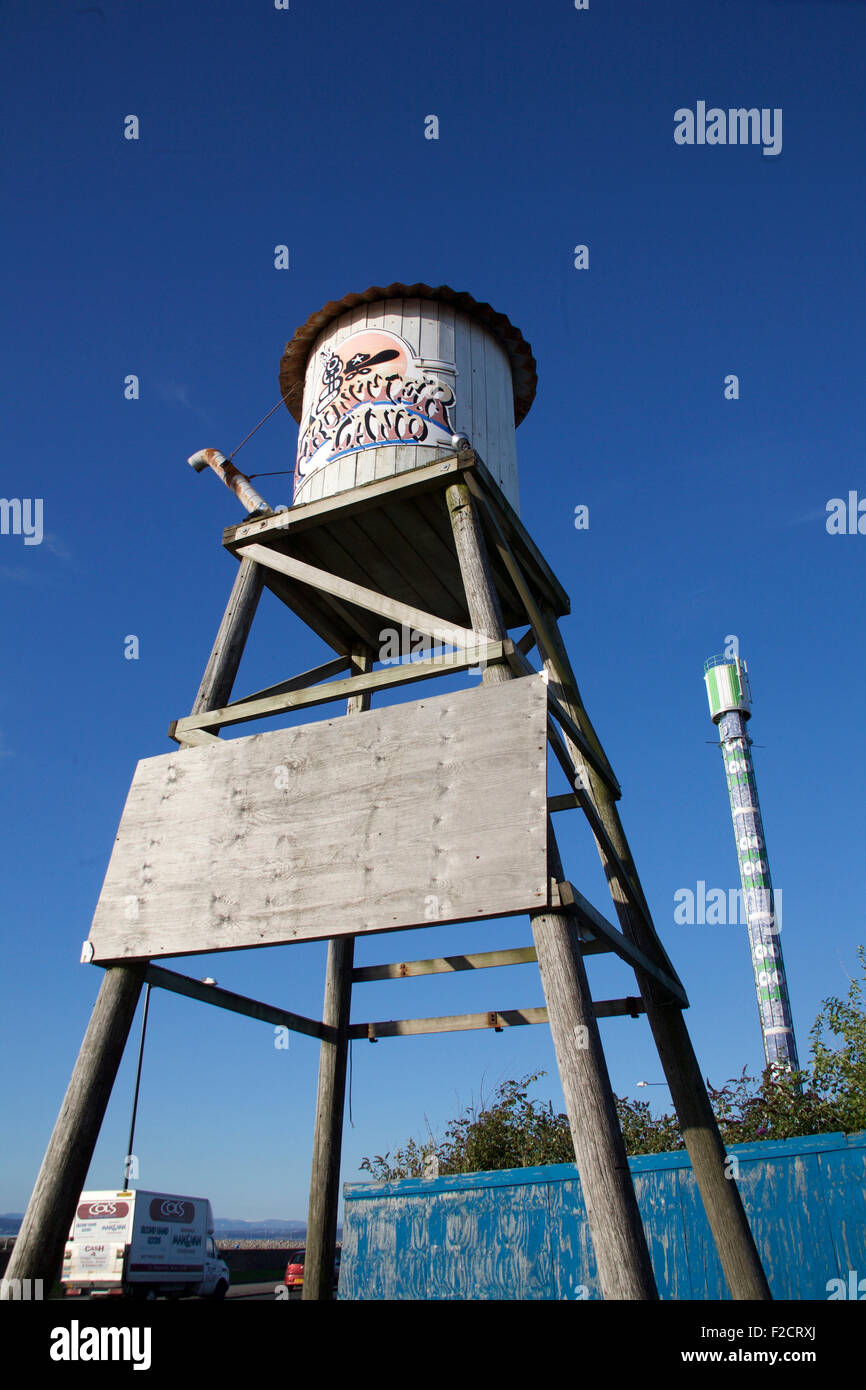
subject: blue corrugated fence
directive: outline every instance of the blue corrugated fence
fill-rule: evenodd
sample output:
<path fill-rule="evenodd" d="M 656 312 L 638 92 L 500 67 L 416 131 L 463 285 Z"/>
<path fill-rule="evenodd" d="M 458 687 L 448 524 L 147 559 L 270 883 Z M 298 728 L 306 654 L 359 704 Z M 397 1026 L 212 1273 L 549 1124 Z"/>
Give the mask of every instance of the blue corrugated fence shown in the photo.
<path fill-rule="evenodd" d="M 598 1299 L 600 1291 L 576 1166 L 567 1164 L 394 1182 L 346 1185 L 340 1297 L 351 1299 Z M 853 1290 L 861 1278 L 866 1298 L 866 1132 L 851 1135 L 833 1134 L 730 1146 L 737 1181 L 775 1299 L 828 1299 L 838 1278 Z M 631 1157 L 629 1161 L 661 1298 L 677 1300 L 728 1298 L 725 1282 L 686 1152 Z"/>

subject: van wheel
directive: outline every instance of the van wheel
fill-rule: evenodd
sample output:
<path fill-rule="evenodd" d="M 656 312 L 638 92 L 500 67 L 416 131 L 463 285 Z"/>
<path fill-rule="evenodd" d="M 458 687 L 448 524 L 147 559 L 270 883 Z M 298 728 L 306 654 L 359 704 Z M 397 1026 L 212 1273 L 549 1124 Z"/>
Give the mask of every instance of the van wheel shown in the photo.
<path fill-rule="evenodd" d="M 219 1300 L 224 1299 L 228 1288 L 226 1281 L 221 1279 L 217 1284 L 213 1292 L 212 1297 L 215 1300 Z"/>

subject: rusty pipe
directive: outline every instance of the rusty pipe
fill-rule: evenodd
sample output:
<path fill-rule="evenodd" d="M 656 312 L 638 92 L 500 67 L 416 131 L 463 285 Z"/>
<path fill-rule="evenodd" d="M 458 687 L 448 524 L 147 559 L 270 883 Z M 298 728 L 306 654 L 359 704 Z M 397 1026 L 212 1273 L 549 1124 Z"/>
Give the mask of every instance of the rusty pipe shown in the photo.
<path fill-rule="evenodd" d="M 247 476 L 241 472 L 217 449 L 205 448 L 189 457 L 188 462 L 198 473 L 209 466 L 236 496 L 249 513 L 268 512 L 272 510 L 269 505 L 255 489 Z"/>

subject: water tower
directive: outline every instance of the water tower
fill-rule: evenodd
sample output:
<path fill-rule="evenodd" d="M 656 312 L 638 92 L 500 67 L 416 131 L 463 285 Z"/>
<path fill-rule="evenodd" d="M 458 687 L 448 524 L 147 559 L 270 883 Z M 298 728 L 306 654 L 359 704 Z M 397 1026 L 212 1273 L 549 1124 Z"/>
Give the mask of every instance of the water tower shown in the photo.
<path fill-rule="evenodd" d="M 520 332 L 490 306 L 446 287 L 392 284 L 330 302 L 295 333 L 281 361 L 281 393 L 300 427 L 293 505 L 274 511 L 217 449 L 193 455 L 193 466 L 213 465 L 251 513 L 222 536 L 239 569 L 191 714 L 170 724 L 177 751 L 143 760 L 136 770 L 83 956 L 105 972 L 91 1022 L 16 1245 L 9 1277 L 49 1276 L 59 1257 L 144 982 L 319 1038 L 320 1056 L 304 1297 L 330 1294 L 348 1048 L 352 1039 L 398 1039 L 416 1034 L 550 1024 L 604 1298 L 653 1299 L 657 1293 L 600 1040 L 598 1018 L 647 1014 L 733 1298 L 768 1298 L 769 1291 L 684 1022 L 685 992 L 656 934 L 616 807 L 620 787 L 587 713 L 557 623 L 570 610 L 568 597 L 518 516 L 515 430 L 532 403 L 537 378 L 532 353 Z M 367 981 L 432 975 L 505 966 L 538 966 L 546 1006 L 431 1017 L 352 1021 L 351 1001 Z M 308 1018 L 168 970 L 162 958 L 312 940 L 328 941 L 322 1018 Z M 334 655 L 317 668 L 232 699 L 241 654 L 264 585 L 324 640 Z M 552 824 L 559 813 L 584 821 L 599 851 L 617 920 L 614 926 L 566 877 Z M 533 943 L 447 958 L 435 956 L 435 924 L 529 916 Z M 430 956 L 355 968 L 355 937 L 420 927 L 431 929 Z M 634 970 L 640 996 L 592 1000 L 584 961 L 608 951 Z M 341 701 L 345 714 L 241 738 L 220 739 L 229 726 Z M 406 664 L 382 659 L 383 632 L 395 628 L 429 638 L 432 653 Z M 457 673 L 466 688 L 430 694 L 426 682 Z M 418 682 L 419 699 L 389 705 L 390 689 Z M 548 788 L 548 752 L 564 791 Z"/>

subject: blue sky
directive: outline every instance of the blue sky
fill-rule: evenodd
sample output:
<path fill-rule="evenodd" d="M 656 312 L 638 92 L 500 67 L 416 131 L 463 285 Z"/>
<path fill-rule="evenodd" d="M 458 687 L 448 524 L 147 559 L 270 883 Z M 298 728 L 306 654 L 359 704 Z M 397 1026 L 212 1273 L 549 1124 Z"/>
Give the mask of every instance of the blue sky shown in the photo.
<path fill-rule="evenodd" d="M 702 1068 L 715 1084 L 763 1061 L 745 928 L 675 925 L 677 889 L 739 884 L 724 778 L 702 687 L 703 662 L 736 633 L 752 674 L 756 770 L 774 879 L 784 896 L 783 949 L 802 1060 L 822 998 L 846 992 L 866 930 L 861 908 L 865 536 L 826 533 L 827 501 L 866 489 L 863 461 L 865 12 L 860 4 L 786 0 L 553 3 L 329 4 L 106 4 L 4 5 L 3 116 L 4 496 L 44 500 L 43 543 L 0 534 L 4 671 L 0 707 L 4 912 L 1 1210 L 24 1210 L 99 984 L 98 970 L 78 963 L 136 760 L 169 750 L 167 723 L 189 711 L 235 571 L 220 532 L 243 515 L 230 493 L 185 465 L 201 446 L 232 450 L 278 397 L 279 356 L 295 328 L 330 298 L 397 280 L 445 283 L 490 302 L 522 329 L 538 360 L 539 395 L 518 433 L 522 518 L 573 599 L 563 628 L 586 703 L 624 789 L 620 810 L 660 934 L 692 998 L 687 1020 Z M 143 1186 L 207 1194 L 220 1217 L 306 1217 L 318 1046 L 303 1036 L 277 1052 L 271 1028 L 157 992 L 152 1001 L 136 1146 Z M 547 1028 L 355 1043 L 342 1178 L 359 1181 L 358 1162 L 446 1122 L 502 1079 L 545 1068 L 537 1093 L 563 1105 Z M 543 1003 L 537 971 L 521 968 L 357 987 L 353 1018 L 406 1017 Z M 324 944 L 174 962 L 175 967 L 305 1014 L 321 1015 Z M 235 689 L 241 695 L 325 659 L 328 653 L 291 613 L 266 595 Z M 674 111 L 698 105 L 782 109 L 783 148 L 676 145 Z M 530 942 L 529 922 L 518 919 L 358 940 L 358 964 Z M 661 1071 L 645 1021 L 602 1022 L 614 1091 L 666 1104 Z M 90 1173 L 90 1186 L 113 1186 L 121 1177 L 136 1056 L 129 1045 Z M 586 828 L 575 814 L 558 822 L 568 875 L 606 912 L 606 890 Z M 297 428 L 282 408 L 238 457 L 250 472 L 292 468 Z M 624 965 L 595 957 L 588 966 L 595 997 L 636 992 Z M 290 500 L 286 477 L 262 480 L 272 504 Z M 590 246 L 590 269 L 573 268 L 577 243 Z M 140 400 L 123 399 L 127 374 L 140 377 Z M 122 138 L 126 115 L 139 116 L 140 139 Z M 579 503 L 591 509 L 587 532 L 571 524 Z M 274 269 L 274 246 L 285 243 L 291 268 Z M 124 659 L 126 635 L 139 636 L 140 659 Z M 423 138 L 429 113 L 439 115 L 439 140 Z M 739 376 L 739 400 L 724 399 L 729 373 Z"/>

